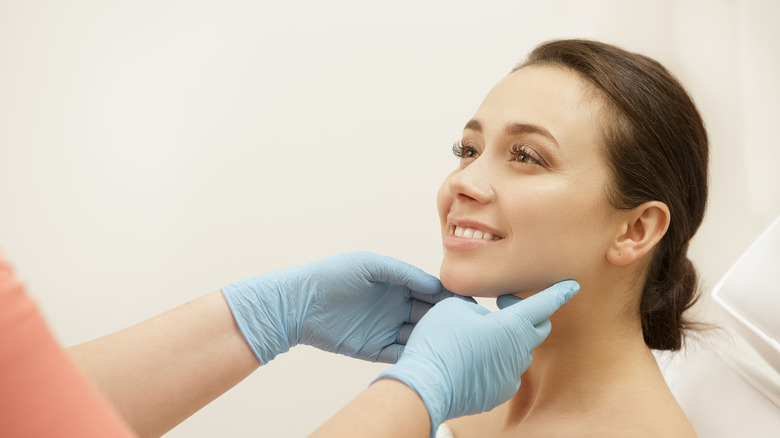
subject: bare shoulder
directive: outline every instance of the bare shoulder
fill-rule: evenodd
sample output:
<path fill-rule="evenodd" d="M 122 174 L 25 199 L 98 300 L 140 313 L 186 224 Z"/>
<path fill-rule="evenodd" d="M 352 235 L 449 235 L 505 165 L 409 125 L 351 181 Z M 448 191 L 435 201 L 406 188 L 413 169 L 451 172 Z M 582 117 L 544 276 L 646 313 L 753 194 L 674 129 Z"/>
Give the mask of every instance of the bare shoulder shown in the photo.
<path fill-rule="evenodd" d="M 639 438 L 696 438 L 695 432 L 691 425 L 685 417 L 680 418 L 675 415 L 667 416 L 649 414 L 643 418 L 634 418 L 635 421 L 626 421 L 625 417 L 617 421 L 606 421 L 601 424 L 591 424 L 586 431 L 582 430 L 577 434 L 568 436 L 579 436 L 624 437 L 629 436 Z"/>
<path fill-rule="evenodd" d="M 501 423 L 493 423 L 478 415 L 451 420 L 447 423 L 451 431 L 453 438 L 474 438 L 488 436 L 496 438 L 529 438 L 534 437 L 557 438 L 570 438 L 598 436 L 604 438 L 623 438 L 628 436 L 638 438 L 695 438 L 696 434 L 686 418 L 673 415 L 666 417 L 659 415 L 648 415 L 641 419 L 629 418 L 617 418 L 606 414 L 578 421 L 571 418 L 554 421 L 538 422 L 532 422 L 513 428 L 507 428 L 501 427 Z"/>
<path fill-rule="evenodd" d="M 593 436 L 593 431 L 598 431 L 595 435 L 603 437 L 623 437 L 627 436 L 652 438 L 657 437 L 692 438 L 696 437 L 695 431 L 677 402 L 668 390 L 648 393 L 639 391 L 633 394 L 627 394 L 623 397 L 615 397 L 609 406 L 603 406 L 603 416 L 594 413 L 585 418 L 581 418 L 581 424 L 587 427 L 588 432 L 584 431 L 577 436 Z"/>
<path fill-rule="evenodd" d="M 552 437 L 561 438 L 566 437 L 570 438 L 583 437 L 622 438 L 626 437 L 639 438 L 695 438 L 696 434 L 688 421 L 675 418 L 665 418 L 654 421 L 638 421 L 634 422 L 628 421 L 624 418 L 617 421 L 609 419 L 599 422 L 597 418 L 593 418 L 588 421 L 583 421 L 578 424 L 570 423 L 554 426 L 548 425 L 548 432 L 538 429 L 532 433 L 518 433 L 511 436 L 518 437 Z M 467 438 L 456 435 L 455 438 Z"/>
<path fill-rule="evenodd" d="M 508 410 L 504 405 L 491 412 L 451 420 L 447 423 L 451 429 L 454 438 L 472 438 L 488 436 L 499 438 L 564 437 L 569 438 L 597 436 L 607 438 L 613 437 L 662 438 L 696 438 L 694 430 L 684 413 L 672 396 L 656 392 L 648 394 L 640 390 L 630 394 L 617 395 L 607 404 L 597 403 L 589 409 L 583 409 L 574 411 L 565 409 L 553 409 L 538 411 L 516 424 L 507 418 Z"/>

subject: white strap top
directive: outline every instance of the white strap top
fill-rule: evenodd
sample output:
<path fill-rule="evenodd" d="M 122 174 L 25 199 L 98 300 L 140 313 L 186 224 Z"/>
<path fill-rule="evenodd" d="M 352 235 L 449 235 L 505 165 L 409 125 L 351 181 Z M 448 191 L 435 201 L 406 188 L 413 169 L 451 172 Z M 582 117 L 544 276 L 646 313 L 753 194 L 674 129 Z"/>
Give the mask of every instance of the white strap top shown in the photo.
<path fill-rule="evenodd" d="M 449 427 L 444 423 L 442 423 L 438 428 L 436 433 L 435 438 L 455 438 L 454 435 Z"/>

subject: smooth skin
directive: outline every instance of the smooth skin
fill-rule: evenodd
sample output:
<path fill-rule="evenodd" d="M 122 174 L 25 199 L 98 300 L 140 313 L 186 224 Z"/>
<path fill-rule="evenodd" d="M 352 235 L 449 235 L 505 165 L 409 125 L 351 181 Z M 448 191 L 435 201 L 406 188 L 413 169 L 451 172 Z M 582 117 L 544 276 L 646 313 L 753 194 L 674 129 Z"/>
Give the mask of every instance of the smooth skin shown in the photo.
<path fill-rule="evenodd" d="M 482 437 L 584 436 L 617 437 L 695 437 L 691 426 L 669 390 L 652 353 L 644 343 L 638 309 L 645 268 L 654 247 L 668 228 L 670 212 L 663 202 L 647 202 L 627 211 L 611 208 L 605 196 L 609 173 L 600 148 L 602 128 L 609 121 L 599 94 L 574 73 L 557 67 L 538 65 L 521 68 L 503 79 L 492 89 L 462 134 L 463 156 L 458 167 L 445 181 L 437 197 L 445 249 L 439 277 L 448 289 L 466 296 L 496 296 L 515 291 L 521 298 L 533 295 L 544 285 L 567 278 L 576 278 L 583 290 L 551 318 L 554 329 L 546 341 L 534 351 L 534 360 L 523 376 L 523 384 L 510 401 L 489 412 L 448 422 L 457 438 Z M 467 228 L 491 233 L 495 238 L 477 241 L 457 235 Z"/>
<path fill-rule="evenodd" d="M 431 424 L 427 410 L 421 398 L 416 392 L 400 381 L 392 379 L 383 379 L 374 383 L 313 433 L 309 437 L 316 438 L 363 437 L 380 438 L 394 438 L 398 437 L 421 438 L 428 438 L 431 433 Z"/>
<path fill-rule="evenodd" d="M 141 323 L 97 339 L 66 349 L 77 366 L 100 390 L 130 426 L 142 437 L 160 436 L 241 381 L 259 367 L 259 363 L 241 334 L 221 291 L 215 291 Z"/>

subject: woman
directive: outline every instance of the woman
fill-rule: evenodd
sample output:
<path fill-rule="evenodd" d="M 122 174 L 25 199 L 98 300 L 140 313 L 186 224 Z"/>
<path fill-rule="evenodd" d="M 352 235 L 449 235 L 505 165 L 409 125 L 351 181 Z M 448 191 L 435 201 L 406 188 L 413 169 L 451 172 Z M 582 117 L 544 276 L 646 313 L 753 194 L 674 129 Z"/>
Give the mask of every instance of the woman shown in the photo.
<path fill-rule="evenodd" d="M 650 350 L 680 350 L 689 322 L 681 315 L 696 301 L 697 275 L 686 255 L 689 241 L 702 222 L 707 196 L 708 141 L 703 122 L 690 97 L 674 77 L 656 61 L 606 44 L 582 40 L 566 40 L 544 43 L 491 90 L 453 148 L 461 164 L 445 181 L 437 197 L 445 250 L 439 277 L 447 289 L 463 295 L 493 297 L 512 292 L 523 299 L 560 280 L 576 279 L 582 292 L 550 318 L 554 329 L 546 341 L 537 348 L 518 392 L 506 403 L 487 413 L 450 420 L 438 433 L 446 436 L 448 427 L 455 437 L 614 436 L 695 436 L 692 428 L 669 390 Z"/>

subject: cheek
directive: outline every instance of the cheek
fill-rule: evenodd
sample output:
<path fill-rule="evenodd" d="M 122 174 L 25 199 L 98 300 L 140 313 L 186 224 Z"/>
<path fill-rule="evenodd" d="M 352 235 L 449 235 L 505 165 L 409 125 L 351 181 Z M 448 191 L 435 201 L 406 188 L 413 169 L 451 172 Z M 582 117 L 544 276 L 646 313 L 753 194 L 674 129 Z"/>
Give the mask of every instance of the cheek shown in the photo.
<path fill-rule="evenodd" d="M 612 237 L 614 224 L 611 222 L 607 206 L 600 203 L 598 198 L 589 199 L 571 199 L 559 202 L 550 208 L 543 211 L 547 212 L 529 219 L 529 223 L 534 220 L 535 226 L 526 231 L 527 246 L 520 243 L 518 251 L 527 251 L 539 263 L 533 263 L 543 272 L 548 272 L 556 279 L 577 278 L 588 274 L 598 268 L 605 260 L 605 255 Z"/>
<path fill-rule="evenodd" d="M 524 207 L 514 207 L 506 213 L 511 217 L 513 234 L 509 259 L 510 263 L 504 266 L 506 274 L 517 288 L 530 291 L 538 291 L 560 280 L 583 278 L 600 267 L 605 261 L 605 255 L 611 238 L 613 225 L 606 205 L 602 204 L 599 197 L 582 193 L 582 196 L 566 197 L 547 196 L 533 200 L 529 198 Z"/>

